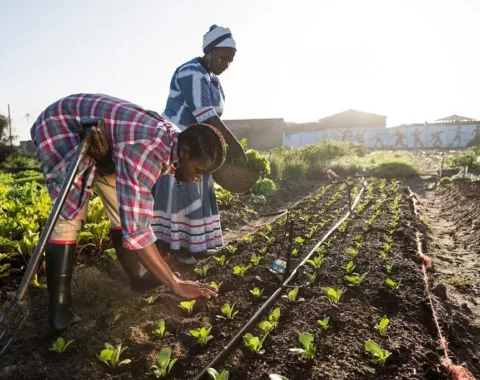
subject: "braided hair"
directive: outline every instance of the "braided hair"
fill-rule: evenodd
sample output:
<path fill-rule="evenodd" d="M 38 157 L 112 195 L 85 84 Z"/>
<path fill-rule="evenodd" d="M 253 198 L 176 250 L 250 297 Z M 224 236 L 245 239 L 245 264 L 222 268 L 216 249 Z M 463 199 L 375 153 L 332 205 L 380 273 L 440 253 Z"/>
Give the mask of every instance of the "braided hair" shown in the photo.
<path fill-rule="evenodd" d="M 199 123 L 190 126 L 179 134 L 179 145 L 188 146 L 191 159 L 204 160 L 211 160 L 217 168 L 224 163 L 227 153 L 226 144 L 223 135 L 215 128 L 207 124 Z"/>

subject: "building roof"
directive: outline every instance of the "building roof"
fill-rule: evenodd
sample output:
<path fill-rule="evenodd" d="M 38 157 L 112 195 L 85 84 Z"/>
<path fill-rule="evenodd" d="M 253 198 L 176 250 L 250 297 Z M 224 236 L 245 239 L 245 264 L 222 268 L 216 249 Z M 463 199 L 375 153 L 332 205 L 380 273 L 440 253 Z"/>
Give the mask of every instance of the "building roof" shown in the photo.
<path fill-rule="evenodd" d="M 450 116 L 435 120 L 437 122 L 460 122 L 475 121 L 475 119 L 467 117 L 465 117 L 454 114 Z"/>
<path fill-rule="evenodd" d="M 360 111 L 352 109 L 347 109 L 349 110 L 344 111 L 325 117 L 321 119 L 319 119 L 320 123 L 322 121 L 326 121 L 332 118 L 345 114 L 350 113 L 348 114 L 367 115 L 373 116 L 386 118 L 387 116 L 376 114 Z"/>

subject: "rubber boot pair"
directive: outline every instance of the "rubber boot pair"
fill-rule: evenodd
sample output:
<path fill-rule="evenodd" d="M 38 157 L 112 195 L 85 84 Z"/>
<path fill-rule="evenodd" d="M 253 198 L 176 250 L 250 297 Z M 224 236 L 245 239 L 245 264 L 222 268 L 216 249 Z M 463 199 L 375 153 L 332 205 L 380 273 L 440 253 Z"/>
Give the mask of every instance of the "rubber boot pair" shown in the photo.
<path fill-rule="evenodd" d="M 47 285 L 49 298 L 48 311 L 48 319 L 51 327 L 57 334 L 61 333 L 73 325 L 80 322 L 81 318 L 72 311 L 71 306 L 72 301 L 71 296 L 71 284 L 74 261 L 74 255 L 76 244 L 60 244 L 48 243 L 46 247 L 46 263 Z"/>
<path fill-rule="evenodd" d="M 122 245 L 122 232 L 119 228 L 110 230 L 110 234 L 116 253 L 118 259 L 130 280 L 130 287 L 132 291 L 141 292 L 147 291 L 157 287 L 162 284 L 156 277 L 143 266 L 136 252 L 125 249 Z"/>

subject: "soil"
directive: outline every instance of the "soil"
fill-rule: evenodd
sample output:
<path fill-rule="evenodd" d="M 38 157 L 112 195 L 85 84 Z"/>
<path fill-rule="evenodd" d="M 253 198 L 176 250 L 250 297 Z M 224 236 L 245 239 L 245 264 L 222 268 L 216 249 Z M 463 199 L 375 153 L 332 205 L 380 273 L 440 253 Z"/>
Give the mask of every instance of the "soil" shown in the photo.
<path fill-rule="evenodd" d="M 447 244 L 436 247 L 438 238 L 446 229 L 431 229 L 414 215 L 411 201 L 404 191 L 400 205 L 401 217 L 394 231 L 392 248 L 385 262 L 378 255 L 390 233 L 393 216 L 390 209 L 395 194 L 387 184 L 380 214 L 368 231 L 363 229 L 374 212 L 374 204 L 382 192 L 376 179 L 373 197 L 361 214 L 354 216 L 343 233 L 338 230 L 330 240 L 316 282 L 299 290 L 304 302 L 294 303 L 280 297 L 262 317 L 266 319 L 273 308 L 280 307 L 281 315 L 278 327 L 273 330 L 264 342 L 265 354 L 259 355 L 248 351 L 240 341 L 216 369 L 229 369 L 231 379 L 268 379 L 268 374 L 277 373 L 293 379 L 448 379 L 448 374 L 441 364 L 442 353 L 425 292 L 423 279 L 419 264 L 415 258 L 416 248 L 415 234 L 417 229 L 425 236 L 425 252 L 433 257 L 435 267 L 431 274 L 443 282 L 441 261 L 433 253 L 445 248 L 458 264 L 456 273 L 471 280 L 470 296 L 478 300 L 478 287 L 473 270 L 478 267 L 478 243 L 465 233 L 454 232 L 452 237 L 458 250 Z M 211 266 L 205 279 L 189 268 L 175 267 L 186 278 L 223 282 L 218 298 L 209 302 L 197 301 L 191 317 L 178 307 L 179 300 L 162 286 L 146 294 L 132 293 L 117 262 L 104 257 L 95 265 L 76 265 L 73 292 L 75 309 L 84 320 L 62 336 L 76 341 L 61 355 L 48 350 L 54 338 L 46 321 L 46 289 L 30 289 L 27 302 L 31 312 L 25 327 L 2 359 L 0 373 L 1 379 L 150 379 L 146 374 L 161 348 L 172 347 L 172 356 L 179 359 L 169 375 L 169 379 L 193 379 L 220 351 L 279 286 L 280 280 L 267 267 L 276 257 L 285 258 L 288 246 L 283 217 L 273 223 L 271 232 L 264 231 L 268 237 L 276 237 L 272 246 L 257 233 L 250 244 L 237 239 L 237 250 L 224 267 L 211 258 L 200 263 Z M 347 191 L 338 184 L 320 188 L 320 197 L 315 194 L 298 203 L 289 217 L 295 221 L 294 237 L 302 236 L 306 240 L 291 264 L 295 267 L 347 210 Z M 451 289 L 447 284 L 447 301 L 434 298 L 441 325 L 449 345 L 449 355 L 456 364 L 464 363 L 475 376 L 480 377 L 480 330 L 475 323 L 474 308 L 469 306 L 470 312 L 456 302 Z M 476 190 L 467 191 L 469 186 L 454 184 L 435 193 L 427 193 L 419 198 L 430 214 L 432 222 L 442 218 L 458 225 L 459 231 L 470 232 L 468 219 L 478 221 L 478 213 L 468 212 L 465 205 Z M 351 287 L 344 278 L 344 267 L 350 259 L 345 253 L 357 235 L 361 236 L 362 245 L 355 260 L 355 273 L 367 273 L 365 281 L 360 287 Z M 95 357 L 103 348 L 105 342 L 128 347 L 121 357 L 131 359 L 131 363 L 109 369 Z M 314 360 L 302 359 L 289 352 L 288 348 L 299 347 L 298 334 L 309 331 L 315 338 L 317 352 Z M 392 353 L 383 367 L 373 364 L 363 345 L 370 338 Z M 267 251 L 263 256 L 259 265 L 254 267 L 242 278 L 231 274 L 235 265 L 248 265 L 251 255 L 266 247 Z M 196 344 L 188 331 L 202 326 L 212 326 L 213 339 L 204 346 Z M 322 288 L 326 286 L 346 291 L 337 306 L 324 297 Z M 226 302 L 234 304 L 239 313 L 233 320 L 217 319 L 221 308 Z M 389 277 L 402 283 L 398 291 L 385 286 L 385 263 L 394 265 Z M 156 338 L 152 333 L 156 322 L 164 318 L 170 337 Z M 381 336 L 375 327 L 384 314 L 390 319 L 387 336 Z M 262 300 L 254 298 L 250 292 L 255 286 L 264 289 Z M 315 321 L 328 316 L 330 327 L 323 331 Z M 309 239 L 305 237 L 312 225 L 324 223 Z M 110 327 L 106 322 L 115 313 L 121 313 L 120 319 Z M 3 300 L 7 288 L 13 289 L 14 283 L 1 283 Z M 473 266 L 459 259 L 459 255 L 468 254 Z M 255 323 L 249 331 L 259 337 L 260 332 Z M 150 295 L 157 297 L 151 305 L 143 299 Z M 303 284 L 306 277 L 300 276 L 294 283 Z M 459 197 L 453 206 L 448 201 L 455 196 Z M 431 203 L 443 197 L 445 204 Z"/>

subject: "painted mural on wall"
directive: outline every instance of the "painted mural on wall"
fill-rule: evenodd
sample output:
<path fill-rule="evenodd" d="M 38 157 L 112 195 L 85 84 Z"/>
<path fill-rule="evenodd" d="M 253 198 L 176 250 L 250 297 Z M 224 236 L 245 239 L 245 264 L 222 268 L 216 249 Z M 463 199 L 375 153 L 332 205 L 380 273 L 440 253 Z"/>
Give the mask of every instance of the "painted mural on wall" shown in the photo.
<path fill-rule="evenodd" d="M 471 124 L 459 124 L 415 126 L 404 126 L 389 128 L 357 128 L 331 129 L 316 131 L 295 133 L 290 135 L 284 134 L 283 143 L 285 147 L 297 147 L 305 145 L 312 144 L 326 140 L 336 140 L 350 142 L 360 143 L 369 148 L 384 149 L 395 149 L 458 148 L 466 147 L 473 138 L 480 138 L 480 123 L 473 123 Z"/>

